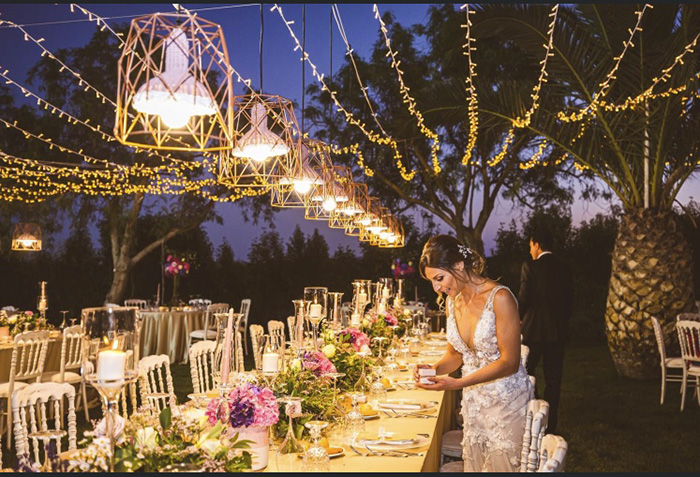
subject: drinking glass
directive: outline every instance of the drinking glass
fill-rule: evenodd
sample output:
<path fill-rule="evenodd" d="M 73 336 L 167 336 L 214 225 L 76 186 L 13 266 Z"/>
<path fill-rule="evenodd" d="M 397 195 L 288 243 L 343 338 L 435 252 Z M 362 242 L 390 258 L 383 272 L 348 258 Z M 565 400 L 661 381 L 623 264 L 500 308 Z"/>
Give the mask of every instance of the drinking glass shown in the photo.
<path fill-rule="evenodd" d="M 387 337 L 377 336 L 379 337 L 374 337 L 373 340 L 374 341 L 378 343 L 377 347 L 378 353 L 377 363 L 380 365 L 384 364 L 383 354 L 382 356 L 383 346 L 384 342 L 388 340 L 388 338 Z"/>
<path fill-rule="evenodd" d="M 330 299 L 330 303 L 332 308 L 331 315 L 331 321 L 330 328 L 335 331 L 341 330 L 342 326 L 341 321 L 340 312 L 342 301 L 342 297 L 344 293 L 340 292 L 327 292 Z"/>
<path fill-rule="evenodd" d="M 60 311 L 61 315 L 62 313 L 62 321 L 60 327 L 61 331 L 62 330 L 66 327 L 66 316 L 69 312 L 69 310 Z"/>
<path fill-rule="evenodd" d="M 333 381 L 333 402 L 331 406 L 327 415 L 338 420 L 342 420 L 345 414 L 344 408 L 338 403 L 337 380 L 339 378 L 346 376 L 346 373 L 333 372 L 322 375 L 325 377 L 331 378 Z"/>
<path fill-rule="evenodd" d="M 361 412 L 359 411 L 358 404 L 364 397 L 364 393 L 354 392 L 348 394 L 352 400 L 352 409 L 347 414 L 344 425 L 345 444 L 354 445 L 359 434 L 365 430 L 365 420 Z"/>
<path fill-rule="evenodd" d="M 356 354 L 361 357 L 362 368 L 361 369 L 361 374 L 358 379 L 354 384 L 353 388 L 354 392 L 367 393 L 371 387 L 371 383 L 368 378 L 365 371 L 365 362 L 367 357 L 371 355 L 371 353 L 361 351 Z"/>
<path fill-rule="evenodd" d="M 298 471 L 298 454 L 305 454 L 304 447 L 295 436 L 293 424 L 293 415 L 297 410 L 300 414 L 302 398 L 293 396 L 283 396 L 276 401 L 286 405 L 285 410 L 288 417 L 288 429 L 285 437 L 278 449 L 276 453 L 276 463 L 278 472 L 294 472 Z"/>
<path fill-rule="evenodd" d="M 372 372 L 374 379 L 371 385 L 369 396 L 369 403 L 375 410 L 378 406 L 379 402 L 384 401 L 387 396 L 387 390 L 385 386 L 382 382 L 383 366 L 372 366 Z"/>
<path fill-rule="evenodd" d="M 325 287 L 304 287 L 304 299 L 307 303 L 307 310 L 306 317 L 313 327 L 313 338 L 314 350 L 318 351 L 318 327 L 321 321 L 326 318 L 328 305 L 328 289 Z"/>
<path fill-rule="evenodd" d="M 312 440 L 312 444 L 306 452 L 304 456 L 302 467 L 303 472 L 330 472 L 330 458 L 326 449 L 320 444 L 321 432 L 324 428 L 328 426 L 328 422 L 313 420 L 306 423 L 305 425 L 310 431 L 310 435 Z"/>

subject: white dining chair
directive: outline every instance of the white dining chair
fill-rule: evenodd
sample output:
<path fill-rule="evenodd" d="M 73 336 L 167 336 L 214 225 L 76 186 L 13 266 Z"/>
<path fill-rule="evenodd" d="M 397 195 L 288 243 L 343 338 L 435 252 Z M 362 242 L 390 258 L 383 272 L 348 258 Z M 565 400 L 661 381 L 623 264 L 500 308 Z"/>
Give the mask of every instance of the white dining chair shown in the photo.
<path fill-rule="evenodd" d="M 441 448 L 441 455 L 440 462 L 442 466 L 447 459 L 454 460 L 461 460 L 463 457 L 463 448 L 462 444 L 463 436 L 463 430 L 459 429 L 453 430 L 447 432 L 442 435 Z M 462 464 L 462 470 L 463 468 L 463 462 Z"/>
<path fill-rule="evenodd" d="M 189 355 L 190 371 L 194 393 L 205 393 L 213 389 L 215 385 L 213 375 L 215 341 L 200 341 L 192 345 L 188 351 Z"/>
<path fill-rule="evenodd" d="M 539 464 L 539 452 L 548 422 L 549 412 L 549 403 L 541 399 L 531 399 L 527 406 L 525 431 L 523 437 L 523 442 L 521 454 L 520 472 L 535 472 Z"/>
<path fill-rule="evenodd" d="M 147 356 L 141 359 L 138 366 L 139 372 L 139 390 L 142 406 L 147 404 L 155 409 L 157 415 L 167 406 L 172 406 L 176 405 L 176 398 L 174 392 L 174 387 L 170 370 L 170 360 L 168 354 Z"/>
<path fill-rule="evenodd" d="M 681 411 L 683 411 L 685 402 L 687 383 L 689 376 L 695 377 L 696 392 L 698 399 L 698 403 L 700 406 L 700 322 L 696 321 L 689 321 L 678 321 L 676 324 L 681 352 L 681 356 L 684 362 L 682 384 Z"/>
<path fill-rule="evenodd" d="M 285 326 L 282 321 L 274 320 L 269 320 L 267 324 L 269 334 L 270 338 L 280 351 L 285 349 L 285 332 L 284 330 Z"/>
<path fill-rule="evenodd" d="M 661 391 L 660 404 L 664 403 L 667 382 L 683 382 L 682 370 L 684 366 L 682 357 L 678 356 L 671 357 L 667 356 L 665 342 L 666 340 L 660 322 L 655 316 L 651 318 L 660 359 L 661 375 Z M 673 370 L 679 371 L 677 373 L 668 373 Z"/>
<path fill-rule="evenodd" d="M 86 420 L 89 421 L 88 405 L 86 389 L 86 384 L 81 374 L 82 362 L 82 325 L 75 325 L 63 329 L 62 337 L 60 371 L 58 373 L 54 372 L 44 372 L 41 381 L 44 382 L 68 383 L 73 385 L 79 384 L 82 400 L 82 405 Z"/>
<path fill-rule="evenodd" d="M 264 334 L 264 328 L 260 325 L 256 324 L 252 324 L 249 326 L 251 343 L 253 353 L 255 368 L 261 371 L 262 367 L 262 351 L 260 348 L 260 340 Z"/>
<path fill-rule="evenodd" d="M 15 336 L 13 346 L 10 368 L 9 381 L 4 383 L 0 383 L 0 399 L 6 402 L 5 422 L 7 439 L 5 443 L 7 449 L 11 449 L 12 429 L 12 422 L 11 397 L 14 392 L 28 385 L 27 381 L 40 382 L 43 373 L 47 351 L 50 339 L 49 331 L 41 330 L 21 333 Z"/>
<path fill-rule="evenodd" d="M 700 323 L 700 312 L 696 313 L 691 313 L 685 312 L 687 313 L 681 313 L 677 315 L 676 320 L 677 321 L 699 321 Z"/>
<path fill-rule="evenodd" d="M 37 464 L 42 464 L 41 454 L 44 453 L 44 462 L 48 459 L 45 454 L 43 442 L 31 434 L 41 431 L 57 430 L 67 432 L 68 450 L 76 450 L 77 432 L 75 409 L 75 389 L 70 383 L 32 383 L 14 392 L 11 399 L 14 424 L 15 447 L 17 456 L 26 455 Z M 67 427 L 63 428 L 61 418 L 64 398 L 67 402 Z M 56 438 L 57 454 L 62 451 L 62 438 Z M 53 426 L 51 426 L 47 415 L 53 410 Z"/>
<path fill-rule="evenodd" d="M 564 472 L 565 460 L 568 448 L 567 441 L 562 437 L 557 435 L 547 434 L 542 439 L 539 458 L 539 466 L 536 472 Z"/>
<path fill-rule="evenodd" d="M 246 298 L 241 301 L 240 313 L 243 315 L 238 328 L 242 335 L 245 353 L 246 357 L 248 354 L 248 339 L 247 335 L 248 331 L 248 321 L 251 304 L 251 299 Z"/>

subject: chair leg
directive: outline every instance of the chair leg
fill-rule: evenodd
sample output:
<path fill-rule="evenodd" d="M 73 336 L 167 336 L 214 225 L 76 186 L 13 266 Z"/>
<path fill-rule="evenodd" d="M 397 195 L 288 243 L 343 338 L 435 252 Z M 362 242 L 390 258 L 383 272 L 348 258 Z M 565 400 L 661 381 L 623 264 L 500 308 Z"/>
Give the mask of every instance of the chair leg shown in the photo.
<path fill-rule="evenodd" d="M 662 366 L 661 388 L 661 393 L 660 404 L 663 405 L 665 396 L 666 375 L 664 366 L 663 368 Z"/>
<path fill-rule="evenodd" d="M 682 411 L 684 410 L 684 406 L 686 394 L 687 374 L 686 370 L 684 369 L 683 373 L 682 386 L 681 408 L 680 410 Z"/>
<path fill-rule="evenodd" d="M 699 386 L 700 388 L 700 376 L 696 376 L 696 383 L 695 392 L 697 396 L 698 400 L 698 404 L 700 405 L 700 392 L 698 389 Z"/>
<path fill-rule="evenodd" d="M 7 438 L 5 443 L 8 450 L 12 449 L 11 448 L 12 430 L 12 419 L 11 402 L 8 397 L 7 410 L 7 417 L 6 421 L 7 425 L 7 430 L 6 434 Z"/>
<path fill-rule="evenodd" d="M 86 392 L 86 387 L 85 382 L 83 379 L 81 382 L 81 392 L 83 401 L 83 405 L 85 416 L 86 422 L 90 422 L 89 415 L 88 404 Z"/>

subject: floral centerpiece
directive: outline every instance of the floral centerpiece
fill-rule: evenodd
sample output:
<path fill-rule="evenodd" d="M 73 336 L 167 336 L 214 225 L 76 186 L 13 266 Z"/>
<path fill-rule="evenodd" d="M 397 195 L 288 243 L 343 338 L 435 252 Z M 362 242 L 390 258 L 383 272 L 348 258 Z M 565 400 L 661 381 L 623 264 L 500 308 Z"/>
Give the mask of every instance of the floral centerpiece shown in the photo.
<path fill-rule="evenodd" d="M 164 268 L 164 272 L 165 276 L 173 278 L 173 290 L 171 300 L 172 306 L 180 306 L 179 289 L 179 283 L 180 277 L 188 275 L 191 267 L 191 260 L 184 256 L 178 256 L 171 254 L 166 257 L 166 262 Z"/>
<path fill-rule="evenodd" d="M 118 416 L 115 425 L 115 471 L 120 472 L 142 471 L 147 472 L 159 472 L 167 469 L 200 470 L 207 472 L 237 472 L 250 470 L 252 466 L 252 455 L 246 450 L 250 442 L 224 432 L 225 426 L 219 423 L 213 426 L 209 425 L 207 418 L 201 413 L 201 409 L 189 408 L 185 406 L 183 412 L 173 415 L 169 407 L 164 409 L 157 418 L 146 409 L 140 409 L 127 420 Z M 88 432 L 77 450 L 63 453 L 55 468 L 64 472 L 108 472 L 109 444 L 104 420 L 94 424 L 94 431 Z"/>
<path fill-rule="evenodd" d="M 367 313 L 363 319 L 361 328 L 371 340 L 376 337 L 383 337 L 388 339 L 383 343 L 384 348 L 389 347 L 389 340 L 394 336 L 400 338 L 406 333 L 406 325 L 404 321 L 399 319 L 398 315 L 404 319 L 403 310 L 400 315 L 392 308 L 388 307 L 386 310 L 380 313 L 374 310 Z M 370 346 L 376 347 L 378 342 L 372 341 Z M 392 326 L 398 327 L 392 330 Z"/>
<path fill-rule="evenodd" d="M 218 423 L 225 425 L 229 436 L 235 434 L 252 441 L 251 446 L 251 451 L 253 455 L 253 465 L 252 470 L 260 470 L 267 466 L 269 443 L 268 438 L 269 434 L 268 428 L 279 421 L 279 409 L 274 393 L 268 388 L 259 386 L 251 382 L 244 382 L 231 390 L 228 395 L 223 398 L 216 398 L 211 400 L 206 409 L 206 414 L 209 425 L 214 426 Z"/>
<path fill-rule="evenodd" d="M 301 417 L 294 419 L 294 432 L 297 438 L 308 432 L 304 425 L 308 421 L 315 419 L 326 419 L 333 404 L 333 386 L 330 378 L 323 378 L 324 373 L 336 372 L 335 366 L 325 353 L 318 351 L 307 351 L 299 358 L 294 359 L 288 368 L 274 378 L 272 385 L 276 396 L 291 396 L 302 397 L 301 408 Z M 288 421 L 285 408 L 283 408 L 278 422 L 274 427 L 274 435 L 280 439 L 285 436 L 288 430 Z"/>
<path fill-rule="evenodd" d="M 335 334 L 329 330 L 323 334 L 324 344 L 322 351 L 327 358 L 331 361 L 339 373 L 345 373 L 344 377 L 338 379 L 337 387 L 339 391 L 349 391 L 353 389 L 354 384 L 359 378 L 362 372 L 362 360 L 365 359 L 365 364 L 370 367 L 373 363 L 372 358 L 368 357 L 364 358 L 357 354 L 360 351 L 371 351 L 369 337 L 361 331 L 355 328 L 346 328 Z"/>
<path fill-rule="evenodd" d="M 43 329 L 48 329 L 49 327 L 45 320 L 41 320 L 37 314 L 35 314 L 31 311 L 20 311 L 8 316 L 4 309 L 0 314 L 0 327 L 9 327 L 9 334 L 14 337 L 16 335 L 25 331 L 31 331 Z"/>

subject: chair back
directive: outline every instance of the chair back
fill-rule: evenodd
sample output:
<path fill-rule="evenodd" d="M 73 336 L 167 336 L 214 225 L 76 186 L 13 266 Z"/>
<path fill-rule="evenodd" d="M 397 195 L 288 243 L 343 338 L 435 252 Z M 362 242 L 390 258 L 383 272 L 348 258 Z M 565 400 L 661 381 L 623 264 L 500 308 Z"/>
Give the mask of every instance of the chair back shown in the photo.
<path fill-rule="evenodd" d="M 69 383 L 33 383 L 21 389 L 13 392 L 11 399 L 13 418 L 15 447 L 17 456 L 27 455 L 32 462 L 42 466 L 41 454 L 44 454 L 44 463 L 47 458 L 45 454 L 43 441 L 31 436 L 32 433 L 53 430 L 62 430 L 67 432 L 68 450 L 76 450 L 77 431 L 75 409 L 75 388 Z M 67 401 L 67 428 L 63 429 L 61 425 L 62 420 L 62 402 L 65 397 Z M 56 438 L 56 450 L 58 454 L 62 451 L 62 439 Z M 52 419 L 48 418 L 53 410 Z M 53 426 L 49 421 L 53 419 Z"/>
<path fill-rule="evenodd" d="M 262 369 L 262 351 L 260 348 L 260 339 L 264 334 L 264 329 L 261 325 L 255 324 L 251 324 L 249 327 L 255 366 L 256 369 Z"/>
<path fill-rule="evenodd" d="M 205 315 L 204 336 L 204 340 L 207 340 L 207 333 L 211 325 L 212 326 L 216 327 L 214 316 L 217 313 L 227 313 L 230 306 L 226 303 L 216 303 L 214 304 L 207 305 Z"/>
<path fill-rule="evenodd" d="M 700 322 L 700 312 L 696 313 L 681 313 L 677 315 L 676 320 L 677 321 L 695 321 Z"/>
<path fill-rule="evenodd" d="M 268 328 L 268 333 L 270 334 L 270 338 L 277 346 L 279 350 L 284 350 L 285 346 L 285 336 L 284 329 L 285 327 L 283 321 L 273 320 L 269 320 L 267 324 Z"/>
<path fill-rule="evenodd" d="M 545 432 L 548 423 L 549 407 L 549 403 L 541 399 L 532 399 L 528 402 L 526 414 L 526 422 L 521 455 L 520 472 L 535 472 L 539 463 L 539 451 Z"/>
<path fill-rule="evenodd" d="M 658 350 L 660 357 L 660 364 L 663 369 L 665 366 L 666 358 L 665 343 L 664 336 L 661 325 L 659 319 L 655 317 L 651 317 L 653 327 Z"/>
<path fill-rule="evenodd" d="M 296 332 L 297 332 L 296 327 L 296 317 L 293 315 L 291 315 L 286 318 L 287 323 L 289 338 L 290 336 L 290 341 L 295 342 L 297 341 Z"/>
<path fill-rule="evenodd" d="M 563 472 L 564 470 L 565 459 L 568 448 L 568 444 L 564 438 L 560 436 L 551 434 L 547 434 L 542 438 L 539 460 L 538 472 Z"/>
<path fill-rule="evenodd" d="M 10 390 L 13 390 L 14 382 L 19 380 L 23 381 L 33 379 L 39 382 L 44 369 L 46 355 L 50 339 L 49 336 L 49 331 L 44 330 L 21 333 L 15 336 L 10 368 Z"/>
<path fill-rule="evenodd" d="M 243 314 L 242 324 L 247 327 L 247 323 L 251 304 L 251 299 L 242 299 L 241 304 L 240 313 Z"/>
<path fill-rule="evenodd" d="M 189 356 L 190 370 L 194 393 L 205 393 L 213 389 L 215 384 L 213 378 L 213 370 L 215 342 L 206 340 L 195 343 L 188 350 Z"/>
<path fill-rule="evenodd" d="M 144 299 L 126 299 L 124 303 L 126 307 L 137 307 L 140 309 L 146 309 L 147 307 L 147 301 Z"/>
<path fill-rule="evenodd" d="M 692 362 L 695 365 L 700 366 L 700 322 L 684 320 L 685 321 L 678 321 L 676 324 L 681 352 L 681 357 L 683 358 L 686 368 L 688 368 Z"/>
<path fill-rule="evenodd" d="M 82 329 L 81 325 L 75 325 L 65 328 L 63 331 L 63 337 L 61 350 L 60 379 L 61 383 L 65 381 L 65 373 L 67 370 L 78 369 L 82 367 Z"/>
<path fill-rule="evenodd" d="M 521 361 L 522 364 L 526 369 L 527 365 L 527 361 L 529 356 L 530 349 L 527 345 L 521 344 L 520 349 L 521 347 Z"/>
<path fill-rule="evenodd" d="M 176 404 L 174 389 L 170 368 L 170 360 L 168 355 L 163 354 L 144 357 L 139 362 L 139 379 L 140 395 L 142 404 L 147 404 L 154 407 L 157 415 L 167 406 Z"/>

